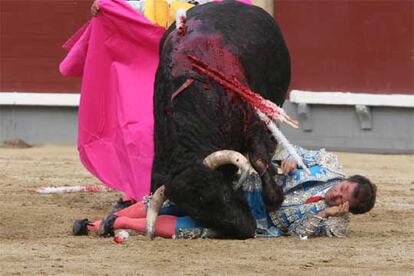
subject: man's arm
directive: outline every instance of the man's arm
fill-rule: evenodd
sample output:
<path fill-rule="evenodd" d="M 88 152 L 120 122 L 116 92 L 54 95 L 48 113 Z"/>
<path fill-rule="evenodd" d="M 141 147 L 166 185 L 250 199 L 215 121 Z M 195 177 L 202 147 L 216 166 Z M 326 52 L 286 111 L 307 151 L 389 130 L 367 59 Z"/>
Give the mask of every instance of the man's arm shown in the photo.
<path fill-rule="evenodd" d="M 325 236 L 330 237 L 345 237 L 349 220 L 349 216 L 345 215 L 340 217 L 335 217 L 323 218 L 313 214 L 309 214 L 292 224 L 289 228 L 289 234 L 297 237 L 303 239 L 314 237 L 321 237 Z"/>
<path fill-rule="evenodd" d="M 306 239 L 312 237 L 324 236 L 331 237 L 345 237 L 349 220 L 349 205 L 346 201 L 343 205 L 329 207 L 326 209 L 316 214 L 309 213 L 302 218 L 296 221 L 290 225 L 288 230 L 290 235 L 298 237 L 302 239 Z"/>
<path fill-rule="evenodd" d="M 315 150 L 308 150 L 298 146 L 294 146 L 295 149 L 300 157 L 308 168 L 313 166 L 318 165 L 336 174 L 346 177 L 339 162 L 336 153 L 328 152 L 324 149 L 313 151 Z M 291 172 L 295 172 L 297 168 L 297 165 L 290 154 L 285 150 L 279 146 L 276 151 L 272 158 L 272 163 L 275 167 L 278 162 L 282 162 L 281 168 L 284 174 L 286 175 Z"/>
<path fill-rule="evenodd" d="M 333 206 L 329 207 L 324 210 L 317 213 L 317 216 L 324 218 L 333 217 L 340 217 L 347 214 L 349 211 L 349 203 L 347 200 L 346 202 L 342 204 L 337 206 Z"/>
<path fill-rule="evenodd" d="M 303 161 L 306 166 L 309 167 L 313 166 L 317 164 L 317 157 L 321 151 L 317 151 L 307 150 L 301 147 L 294 145 L 294 149 L 295 149 L 299 156 Z M 288 152 L 279 145 L 272 159 L 272 162 L 276 162 L 277 160 L 281 160 L 285 161 L 289 160 L 293 161 L 293 157 L 291 156 L 289 152 Z M 295 165 L 297 165 L 296 162 Z"/>

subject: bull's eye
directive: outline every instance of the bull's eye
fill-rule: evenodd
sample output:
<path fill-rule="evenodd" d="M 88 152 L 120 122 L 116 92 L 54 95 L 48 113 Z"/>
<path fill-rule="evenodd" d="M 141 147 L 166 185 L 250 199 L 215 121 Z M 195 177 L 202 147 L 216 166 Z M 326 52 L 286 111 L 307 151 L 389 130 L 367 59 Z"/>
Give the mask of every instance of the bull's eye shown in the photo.
<path fill-rule="evenodd" d="M 230 195 L 226 190 L 223 194 L 223 198 L 224 202 L 228 202 L 230 198 Z"/>

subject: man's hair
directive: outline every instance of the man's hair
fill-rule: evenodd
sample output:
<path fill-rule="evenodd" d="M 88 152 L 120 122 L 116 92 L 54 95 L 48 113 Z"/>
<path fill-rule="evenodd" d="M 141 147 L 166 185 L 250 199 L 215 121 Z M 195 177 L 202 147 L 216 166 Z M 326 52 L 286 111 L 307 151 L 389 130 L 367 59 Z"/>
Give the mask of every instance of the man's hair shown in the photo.
<path fill-rule="evenodd" d="M 365 213 L 369 211 L 374 207 L 376 199 L 376 193 L 377 189 L 376 185 L 372 183 L 369 179 L 363 176 L 359 175 L 353 175 L 347 179 L 347 181 L 356 183 L 357 185 L 353 193 L 353 197 L 358 200 L 355 206 L 350 206 L 350 212 L 354 214 L 361 214 Z"/>

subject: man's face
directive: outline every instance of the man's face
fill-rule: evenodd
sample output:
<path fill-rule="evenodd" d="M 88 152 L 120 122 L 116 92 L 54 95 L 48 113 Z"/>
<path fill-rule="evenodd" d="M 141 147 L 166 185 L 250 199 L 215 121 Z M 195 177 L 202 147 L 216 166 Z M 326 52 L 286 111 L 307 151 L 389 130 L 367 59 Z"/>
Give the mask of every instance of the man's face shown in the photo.
<path fill-rule="evenodd" d="M 325 196 L 325 201 L 331 206 L 337 206 L 342 204 L 348 201 L 350 207 L 355 205 L 357 203 L 357 199 L 355 199 L 353 195 L 356 188 L 358 184 L 353 182 L 350 182 L 345 180 L 340 182 L 334 186 L 330 189 L 328 191 Z"/>

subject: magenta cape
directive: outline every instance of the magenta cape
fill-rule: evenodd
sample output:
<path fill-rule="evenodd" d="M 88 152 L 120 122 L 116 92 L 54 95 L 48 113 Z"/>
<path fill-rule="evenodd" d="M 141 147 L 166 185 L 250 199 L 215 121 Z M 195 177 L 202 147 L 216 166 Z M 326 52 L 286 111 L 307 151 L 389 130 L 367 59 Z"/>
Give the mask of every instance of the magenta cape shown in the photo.
<path fill-rule="evenodd" d="M 150 192 L 151 171 L 154 152 L 153 133 L 153 89 L 156 70 L 158 63 L 159 42 L 165 30 L 149 21 L 146 17 L 135 11 L 122 0 L 100 0 L 100 15 L 94 18 L 83 27 L 66 42 L 64 47 L 70 51 L 60 65 L 60 72 L 65 76 L 79 76 L 83 77 L 79 110 L 78 149 L 82 163 L 90 172 L 108 186 L 125 193 L 130 197 L 139 200 Z M 241 2 L 251 2 L 245 0 Z"/>
<path fill-rule="evenodd" d="M 81 161 L 90 172 L 108 186 L 117 190 L 122 191 L 132 198 L 140 199 L 150 191 L 151 170 L 154 151 L 153 138 L 153 109 L 152 102 L 155 73 L 158 63 L 158 54 L 159 42 L 165 30 L 153 24 L 142 15 L 138 13 L 122 0 L 100 0 L 101 13 L 72 37 L 65 46 L 73 46 L 65 59 L 60 66 L 61 73 L 66 76 L 82 76 L 81 98 L 79 109 L 79 122 L 78 147 Z"/>

